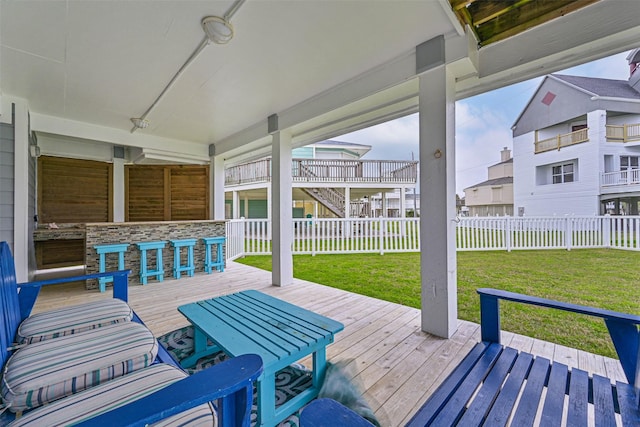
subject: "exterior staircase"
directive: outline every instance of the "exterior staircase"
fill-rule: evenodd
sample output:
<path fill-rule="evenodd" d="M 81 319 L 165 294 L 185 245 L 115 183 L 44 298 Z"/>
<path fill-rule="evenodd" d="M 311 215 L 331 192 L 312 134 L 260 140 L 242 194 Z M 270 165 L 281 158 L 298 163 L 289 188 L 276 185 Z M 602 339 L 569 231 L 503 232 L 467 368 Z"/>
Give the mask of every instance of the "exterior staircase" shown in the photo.
<path fill-rule="evenodd" d="M 302 188 L 303 191 L 317 201 L 326 207 L 337 216 L 341 218 L 345 218 L 345 209 L 344 211 L 345 200 L 344 195 L 338 190 L 331 188 Z"/>

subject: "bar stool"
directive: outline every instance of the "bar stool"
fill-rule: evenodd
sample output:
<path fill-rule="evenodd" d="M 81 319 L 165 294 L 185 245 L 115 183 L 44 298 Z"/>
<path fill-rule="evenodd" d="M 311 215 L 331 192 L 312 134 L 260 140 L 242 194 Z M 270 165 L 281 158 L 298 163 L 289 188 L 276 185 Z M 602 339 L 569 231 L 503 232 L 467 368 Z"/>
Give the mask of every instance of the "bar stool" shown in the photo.
<path fill-rule="evenodd" d="M 127 250 L 130 244 L 101 244 L 93 246 L 99 256 L 99 272 L 101 273 L 106 272 L 106 255 L 110 253 L 118 253 L 118 270 L 124 270 L 124 254 Z M 113 281 L 113 277 L 98 278 L 99 288 L 100 292 L 105 292 L 106 284 Z"/>
<path fill-rule="evenodd" d="M 140 257 L 140 282 L 145 286 L 148 282 L 148 278 L 155 276 L 159 282 L 162 282 L 164 277 L 164 269 L 162 253 L 167 241 L 154 241 L 152 242 L 141 242 L 136 244 L 141 252 Z M 147 250 L 153 250 L 156 250 L 156 270 L 148 270 L 147 263 Z"/>
<path fill-rule="evenodd" d="M 217 269 L 220 273 L 224 271 L 223 245 L 227 239 L 224 237 L 206 237 L 201 239 L 205 242 L 205 262 L 204 269 L 207 273 L 211 273 L 213 268 Z M 215 244 L 217 247 L 216 257 L 215 261 L 212 260 L 211 251 L 211 246 Z"/>
<path fill-rule="evenodd" d="M 194 247 L 198 239 L 182 239 L 180 240 L 170 240 L 171 245 L 174 247 L 174 264 L 173 273 L 175 278 L 178 279 L 181 277 L 181 272 L 186 272 L 190 278 L 193 276 L 195 271 L 194 258 Z M 187 247 L 187 265 L 181 265 L 181 247 Z"/>

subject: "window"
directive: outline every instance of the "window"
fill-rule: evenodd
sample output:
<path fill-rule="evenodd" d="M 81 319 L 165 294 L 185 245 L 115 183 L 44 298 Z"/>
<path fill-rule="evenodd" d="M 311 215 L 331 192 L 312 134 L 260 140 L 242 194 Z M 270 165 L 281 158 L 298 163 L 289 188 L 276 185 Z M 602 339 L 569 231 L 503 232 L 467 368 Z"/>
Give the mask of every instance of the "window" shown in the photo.
<path fill-rule="evenodd" d="M 552 166 L 552 183 L 555 184 L 574 182 L 574 163 L 566 163 L 564 164 Z"/>
<path fill-rule="evenodd" d="M 639 157 L 637 156 L 621 156 L 620 159 L 620 169 L 621 171 L 628 170 L 635 170 L 639 169 Z"/>

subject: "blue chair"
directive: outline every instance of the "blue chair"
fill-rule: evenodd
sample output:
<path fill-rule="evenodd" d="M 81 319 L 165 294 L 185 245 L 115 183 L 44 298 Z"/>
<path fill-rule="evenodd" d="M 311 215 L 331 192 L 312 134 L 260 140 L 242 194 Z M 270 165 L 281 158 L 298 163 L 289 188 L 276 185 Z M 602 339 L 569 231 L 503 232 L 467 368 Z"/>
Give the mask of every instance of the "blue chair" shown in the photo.
<path fill-rule="evenodd" d="M 103 274 L 106 270 L 106 255 L 112 253 L 118 253 L 118 270 L 124 270 L 124 255 L 130 245 L 125 243 L 123 244 L 106 244 L 94 245 L 94 248 L 99 256 L 99 272 Z M 98 278 L 100 292 L 105 292 L 106 284 L 113 281 L 113 277 Z"/>
<path fill-rule="evenodd" d="M 189 277 L 193 277 L 195 272 L 194 257 L 194 247 L 198 239 L 182 239 L 180 240 L 170 240 L 171 245 L 174 247 L 174 263 L 173 274 L 176 279 L 180 278 L 182 272 L 186 272 Z M 187 248 L 187 265 L 181 265 L 181 248 Z"/>
<path fill-rule="evenodd" d="M 205 242 L 205 260 L 204 269 L 206 273 L 211 273 L 214 268 L 220 272 L 224 272 L 224 266 L 225 262 L 223 254 L 223 246 L 226 241 L 226 237 L 206 237 L 201 239 Z M 212 260 L 211 252 L 212 250 L 211 245 L 217 245 L 216 260 Z"/>
<path fill-rule="evenodd" d="M 163 241 L 155 241 L 153 242 L 141 242 L 136 244 L 141 251 L 140 258 L 140 281 L 143 285 L 147 285 L 149 277 L 156 277 L 159 282 L 162 282 L 164 278 L 164 269 L 162 252 L 167 242 Z M 153 250 L 156 250 L 156 270 L 148 270 L 147 261 L 147 250 Z"/>

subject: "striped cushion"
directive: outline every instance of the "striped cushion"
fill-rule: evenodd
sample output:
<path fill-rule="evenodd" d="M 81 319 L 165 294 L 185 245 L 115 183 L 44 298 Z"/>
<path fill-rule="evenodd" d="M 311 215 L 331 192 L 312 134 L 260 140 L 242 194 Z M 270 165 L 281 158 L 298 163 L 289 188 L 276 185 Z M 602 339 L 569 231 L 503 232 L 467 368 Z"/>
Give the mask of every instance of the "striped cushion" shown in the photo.
<path fill-rule="evenodd" d="M 19 327 L 17 333 L 17 343 L 28 344 L 81 332 L 113 324 L 132 320 L 133 312 L 127 303 L 118 299 L 110 298 L 102 300 L 41 313 L 35 314 L 24 320 Z"/>
<path fill-rule="evenodd" d="M 135 322 L 126 322 L 47 341 L 31 344 L 16 351 L 6 363 L 1 386 L 2 398 L 14 412 L 36 407 L 149 365 L 152 363 L 157 353 L 157 342 L 147 327 Z"/>
<path fill-rule="evenodd" d="M 102 384 L 32 411 L 10 424 L 11 427 L 26 426 L 50 426 L 69 425 L 78 423 L 141 398 L 178 380 L 184 378 L 186 374 L 174 367 L 164 364 L 156 364 L 114 380 Z M 205 404 L 166 419 L 152 425 L 157 426 L 185 426 L 216 425 L 215 413 L 209 404 Z"/>

